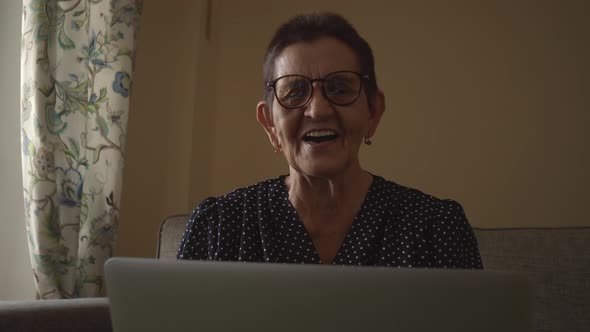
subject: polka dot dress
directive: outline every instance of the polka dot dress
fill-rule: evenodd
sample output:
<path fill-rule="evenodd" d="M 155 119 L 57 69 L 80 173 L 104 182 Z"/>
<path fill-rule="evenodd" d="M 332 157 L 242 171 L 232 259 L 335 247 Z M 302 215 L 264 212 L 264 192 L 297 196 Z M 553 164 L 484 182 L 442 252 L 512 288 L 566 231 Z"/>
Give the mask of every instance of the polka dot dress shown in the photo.
<path fill-rule="evenodd" d="M 401 186 L 375 175 L 365 200 L 340 248 L 333 261 L 336 265 L 361 265 L 382 266 L 481 269 L 482 265 L 476 239 L 459 204 L 451 200 L 441 200 L 414 189 Z M 177 255 L 177 259 L 218 260 L 281 263 L 322 263 L 311 239 L 289 199 L 284 175 L 216 198 L 212 197 L 206 199 L 197 206 L 188 222 Z"/>

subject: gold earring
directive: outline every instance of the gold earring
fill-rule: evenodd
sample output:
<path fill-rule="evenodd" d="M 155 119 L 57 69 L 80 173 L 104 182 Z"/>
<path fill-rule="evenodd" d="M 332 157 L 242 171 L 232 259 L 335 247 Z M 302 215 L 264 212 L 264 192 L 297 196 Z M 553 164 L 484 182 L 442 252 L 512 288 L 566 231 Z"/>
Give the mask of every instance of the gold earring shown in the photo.
<path fill-rule="evenodd" d="M 371 139 L 369 138 L 371 137 L 365 137 L 364 139 L 364 143 L 367 145 L 371 145 L 372 143 Z"/>

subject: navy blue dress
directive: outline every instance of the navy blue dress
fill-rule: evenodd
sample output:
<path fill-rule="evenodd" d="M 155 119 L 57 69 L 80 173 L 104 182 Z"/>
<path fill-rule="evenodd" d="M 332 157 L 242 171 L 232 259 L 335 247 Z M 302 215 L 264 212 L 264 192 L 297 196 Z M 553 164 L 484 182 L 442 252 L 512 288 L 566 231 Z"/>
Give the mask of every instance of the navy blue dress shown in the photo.
<path fill-rule="evenodd" d="M 476 239 L 461 206 L 453 200 L 442 200 L 413 189 L 402 186 L 378 176 L 373 176 L 373 181 L 358 214 L 333 261 L 336 265 L 358 265 L 404 267 L 481 269 L 482 265 Z M 289 199 L 284 175 L 248 187 L 239 189 L 218 198 L 210 197 L 201 202 L 193 212 L 187 224 L 177 255 L 177 259 L 187 259 L 287 263 L 322 263 L 312 241 Z"/>

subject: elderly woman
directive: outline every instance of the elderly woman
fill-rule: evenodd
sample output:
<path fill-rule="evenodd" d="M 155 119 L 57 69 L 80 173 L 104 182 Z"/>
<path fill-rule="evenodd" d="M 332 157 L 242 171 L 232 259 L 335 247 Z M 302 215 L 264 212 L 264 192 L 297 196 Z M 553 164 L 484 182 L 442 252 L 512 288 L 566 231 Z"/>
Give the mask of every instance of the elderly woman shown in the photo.
<path fill-rule="evenodd" d="M 377 86 L 371 47 L 345 19 L 338 15 L 325 13 L 297 16 L 280 27 L 269 45 L 264 62 L 265 98 L 257 104 L 257 120 L 265 131 L 275 151 L 283 153 L 289 165 L 289 174 L 234 191 L 221 197 L 206 199 L 196 207 L 187 225 L 178 253 L 178 259 L 222 260 L 279 263 L 310 263 L 410 267 L 459 268 L 482 268 L 476 240 L 460 205 L 452 200 L 441 200 L 416 190 L 402 186 L 364 170 L 359 160 L 359 150 L 362 144 L 370 145 L 385 108 L 384 96 Z"/>

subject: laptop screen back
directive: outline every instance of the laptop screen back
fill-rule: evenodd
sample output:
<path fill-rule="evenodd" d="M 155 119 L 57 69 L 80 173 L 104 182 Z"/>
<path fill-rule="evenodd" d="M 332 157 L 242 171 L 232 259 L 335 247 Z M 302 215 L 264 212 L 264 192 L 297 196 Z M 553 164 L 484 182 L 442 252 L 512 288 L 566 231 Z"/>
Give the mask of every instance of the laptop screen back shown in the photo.
<path fill-rule="evenodd" d="M 361 267 L 184 261 L 167 261 L 147 259 L 113 258 L 106 263 L 107 286 L 114 332 L 153 331 L 303 331 L 307 332 L 388 331 L 502 331 L 530 331 L 530 283 L 522 276 L 502 272 Z"/>

